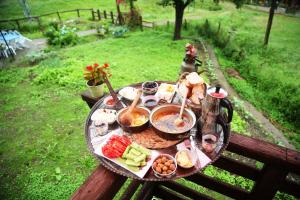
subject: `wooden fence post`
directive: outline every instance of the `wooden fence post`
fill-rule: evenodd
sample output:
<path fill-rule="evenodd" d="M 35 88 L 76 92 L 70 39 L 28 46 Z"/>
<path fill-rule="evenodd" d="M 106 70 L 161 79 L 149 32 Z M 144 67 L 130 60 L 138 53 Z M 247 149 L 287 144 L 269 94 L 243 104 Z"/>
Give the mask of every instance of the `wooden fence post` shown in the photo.
<path fill-rule="evenodd" d="M 99 9 L 97 9 L 98 20 L 101 20 L 101 14 Z"/>
<path fill-rule="evenodd" d="M 59 13 L 57 10 L 57 15 L 60 22 L 62 25 L 62 21 Z"/>
<path fill-rule="evenodd" d="M 112 11 L 110 11 L 111 21 L 112 19 L 112 24 L 114 24 L 114 16 Z"/>
<path fill-rule="evenodd" d="M 95 19 L 94 10 L 92 9 L 91 8 L 92 20 L 95 21 Z"/>
<path fill-rule="evenodd" d="M 140 28 L 142 32 L 143 30 L 143 23 L 142 16 L 140 16 L 139 18 L 140 24 Z"/>
<path fill-rule="evenodd" d="M 250 199 L 273 199 L 278 189 L 279 185 L 278 183 L 280 183 L 285 180 L 286 177 L 288 173 L 289 172 L 285 170 L 270 164 L 265 164 L 263 168 L 263 176 L 257 181 L 256 182 L 252 190 Z"/>
<path fill-rule="evenodd" d="M 77 17 L 80 18 L 80 11 L 81 10 L 77 9 Z"/>
<path fill-rule="evenodd" d="M 16 24 L 17 24 L 18 30 L 21 30 L 21 28 L 18 20 L 15 20 Z"/>
<path fill-rule="evenodd" d="M 106 20 L 107 18 L 107 14 L 105 10 L 103 11 L 104 17 Z"/>

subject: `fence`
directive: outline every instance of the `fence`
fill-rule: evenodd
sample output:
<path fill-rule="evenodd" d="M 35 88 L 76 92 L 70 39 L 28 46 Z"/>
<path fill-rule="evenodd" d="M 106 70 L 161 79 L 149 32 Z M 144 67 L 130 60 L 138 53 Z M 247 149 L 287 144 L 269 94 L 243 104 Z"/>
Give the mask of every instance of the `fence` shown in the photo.
<path fill-rule="evenodd" d="M 91 17 L 92 21 L 99 21 L 103 19 L 110 19 L 113 24 L 117 24 L 118 22 L 117 18 L 112 11 L 108 12 L 105 10 L 104 9 L 101 13 L 100 9 L 95 10 L 91 8 L 92 9 L 76 9 L 72 10 L 58 11 L 44 14 L 37 16 L 33 16 L 30 18 L 20 18 L 14 19 L 0 20 L 0 24 L 7 23 L 15 23 L 18 30 L 21 30 L 21 22 L 23 21 L 34 20 L 37 22 L 39 29 L 39 30 L 43 32 L 43 28 L 44 28 L 41 22 L 41 18 L 44 17 L 48 16 L 55 15 L 60 23 L 62 24 L 63 22 L 61 15 L 61 14 L 65 13 L 74 12 L 79 19 L 82 11 L 87 11 L 91 13 Z"/>

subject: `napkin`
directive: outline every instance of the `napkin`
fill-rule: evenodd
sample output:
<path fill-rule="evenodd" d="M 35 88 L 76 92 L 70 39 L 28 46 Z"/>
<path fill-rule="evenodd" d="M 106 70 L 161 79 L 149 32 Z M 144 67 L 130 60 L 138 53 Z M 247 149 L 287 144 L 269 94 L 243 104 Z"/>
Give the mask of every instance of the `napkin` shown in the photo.
<path fill-rule="evenodd" d="M 203 168 L 204 167 L 211 162 L 211 159 L 196 146 L 196 151 L 197 157 L 200 162 L 200 168 Z M 190 141 L 191 140 L 187 139 L 182 142 L 176 145 L 178 151 L 186 149 L 190 149 L 191 147 Z"/>

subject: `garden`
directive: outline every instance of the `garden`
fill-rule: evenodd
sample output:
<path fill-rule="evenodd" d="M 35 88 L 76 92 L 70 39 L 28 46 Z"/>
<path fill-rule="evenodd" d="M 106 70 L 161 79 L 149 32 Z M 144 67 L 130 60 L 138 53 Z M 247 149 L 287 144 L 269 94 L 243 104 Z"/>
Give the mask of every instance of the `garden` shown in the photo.
<path fill-rule="evenodd" d="M 300 67 L 300 43 L 299 39 L 300 29 L 300 17 L 275 14 L 269 40 L 268 47 L 264 46 L 264 39 L 269 13 L 255 10 L 246 5 L 237 9 L 233 2 L 193 1 L 185 8 L 182 25 L 180 39 L 176 40 L 174 33 L 176 22 L 174 22 L 175 10 L 169 1 L 147 0 L 136 0 L 133 4 L 143 20 L 155 23 L 153 27 L 117 25 L 112 23 L 110 19 L 92 20 L 90 12 L 83 12 L 78 19 L 74 13 L 61 14 L 62 24 L 55 17 L 46 17 L 42 19 L 43 33 L 34 20 L 26 22 L 20 31 L 25 36 L 33 40 L 40 38 L 47 38 L 47 47 L 39 51 L 31 51 L 26 55 L 16 56 L 15 61 L 1 60 L 5 64 L 0 70 L 0 195 L 1 199 L 68 199 L 79 187 L 99 164 L 89 151 L 87 147 L 84 130 L 84 125 L 90 109 L 80 96 L 83 91 L 87 89 L 86 82 L 83 77 L 83 72 L 87 65 L 108 63 L 112 75 L 109 80 L 114 89 L 149 80 L 177 81 L 186 43 L 191 43 L 198 47 L 202 64 L 199 68 L 206 71 L 202 74 L 205 81 L 213 84 L 217 77 L 217 68 L 205 49 L 212 47 L 221 71 L 239 96 L 230 98 L 234 106 L 233 119 L 231 125 L 232 131 L 243 135 L 261 139 L 285 147 L 285 143 L 276 137 L 244 107 L 244 101 L 249 102 L 272 123 L 295 150 L 300 150 L 300 109 Z M 50 1 L 30 0 L 31 15 L 36 16 L 51 12 L 82 8 L 91 8 L 116 12 L 116 1 Z M 249 191 L 254 187 L 254 181 L 228 172 L 213 166 L 204 169 L 204 174 Z M 0 2 L 0 19 L 12 19 L 23 17 L 22 7 L 15 1 L 4 0 Z M 178 179 L 177 182 L 203 193 L 207 193 L 218 199 L 230 198 L 184 179 Z M 296 199 L 296 197 L 277 191 L 275 199 Z M 129 178 L 114 198 L 119 199 L 126 187 L 132 182 Z M 130 13 L 129 3 L 120 4 L 121 11 Z M 94 34 L 78 36 L 78 31 L 96 30 Z M 0 24 L 1 29 L 15 29 L 15 24 Z M 260 169 L 263 163 L 250 161 L 251 165 Z M 300 177 L 291 177 L 299 184 Z M 236 155 L 229 155 L 236 159 Z M 104 92 L 109 92 L 107 87 Z"/>

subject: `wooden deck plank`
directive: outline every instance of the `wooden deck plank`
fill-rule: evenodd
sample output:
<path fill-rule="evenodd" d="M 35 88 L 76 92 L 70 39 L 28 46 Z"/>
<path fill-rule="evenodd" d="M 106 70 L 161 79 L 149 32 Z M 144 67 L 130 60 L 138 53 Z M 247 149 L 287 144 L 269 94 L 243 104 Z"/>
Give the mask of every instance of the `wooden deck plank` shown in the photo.
<path fill-rule="evenodd" d="M 213 165 L 217 167 L 225 170 L 240 176 L 242 176 L 251 180 L 257 180 L 260 176 L 260 170 L 254 167 L 248 165 L 239 161 L 237 161 L 231 158 L 223 156 L 221 156 Z"/>
<path fill-rule="evenodd" d="M 213 178 L 203 174 L 199 173 L 196 174 L 185 178 L 185 179 L 189 180 L 197 184 L 207 188 L 213 190 L 217 192 L 235 199 L 247 199 L 250 193 L 249 192 L 245 190 L 231 185 L 224 182 L 219 181 Z"/>
<path fill-rule="evenodd" d="M 99 165 L 96 169 L 81 186 L 72 196 L 70 199 L 73 200 L 83 200 L 90 199 L 88 200 L 105 199 L 112 199 L 121 187 L 126 180 L 127 178 L 120 175 L 114 173 L 108 170 L 101 165 Z"/>

